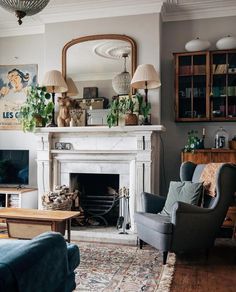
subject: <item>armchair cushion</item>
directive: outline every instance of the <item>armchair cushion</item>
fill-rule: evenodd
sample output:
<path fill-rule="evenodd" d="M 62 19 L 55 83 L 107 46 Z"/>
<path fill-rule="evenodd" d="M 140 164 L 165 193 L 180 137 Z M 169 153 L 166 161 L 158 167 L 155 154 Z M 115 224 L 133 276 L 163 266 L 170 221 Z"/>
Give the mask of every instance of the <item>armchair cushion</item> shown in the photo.
<path fill-rule="evenodd" d="M 173 205 L 178 201 L 183 202 L 194 205 L 198 205 L 198 203 L 202 195 L 203 191 L 203 183 L 195 183 L 188 181 L 181 182 L 177 182 L 171 181 L 166 201 L 163 209 L 160 214 L 163 215 L 170 215 L 172 210 Z"/>
<path fill-rule="evenodd" d="M 135 221 L 140 224 L 144 226 L 146 226 L 151 229 L 165 234 L 172 233 L 173 229 L 173 223 L 172 225 L 170 216 L 164 216 L 160 214 L 155 214 L 149 213 L 139 212 L 135 214 Z"/>

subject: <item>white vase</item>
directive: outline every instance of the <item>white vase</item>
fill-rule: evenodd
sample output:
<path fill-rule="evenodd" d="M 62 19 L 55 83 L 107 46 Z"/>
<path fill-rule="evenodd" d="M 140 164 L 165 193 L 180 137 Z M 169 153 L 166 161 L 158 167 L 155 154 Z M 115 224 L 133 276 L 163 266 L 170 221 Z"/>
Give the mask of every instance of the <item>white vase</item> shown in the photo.
<path fill-rule="evenodd" d="M 236 38 L 232 36 L 229 35 L 229 36 L 224 37 L 220 39 L 216 42 L 216 45 L 217 49 L 223 50 L 228 49 L 232 49 L 236 48 Z"/>
<path fill-rule="evenodd" d="M 208 49 L 211 45 L 209 41 L 198 39 L 200 38 L 195 38 L 197 39 L 194 39 L 190 41 L 185 44 L 185 49 L 190 52 L 197 51 L 203 51 Z"/>

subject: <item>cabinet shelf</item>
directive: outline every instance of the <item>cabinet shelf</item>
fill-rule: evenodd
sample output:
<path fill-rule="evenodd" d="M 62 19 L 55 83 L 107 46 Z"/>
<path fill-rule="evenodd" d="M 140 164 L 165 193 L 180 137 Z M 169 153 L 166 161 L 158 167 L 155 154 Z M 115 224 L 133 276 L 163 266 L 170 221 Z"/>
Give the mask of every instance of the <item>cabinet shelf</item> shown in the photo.
<path fill-rule="evenodd" d="M 37 208 L 37 204 L 38 198 L 37 191 L 36 189 L 28 188 L 19 189 L 17 188 L 0 188 L 0 207 L 7 207 L 26 208 L 35 209 Z"/>

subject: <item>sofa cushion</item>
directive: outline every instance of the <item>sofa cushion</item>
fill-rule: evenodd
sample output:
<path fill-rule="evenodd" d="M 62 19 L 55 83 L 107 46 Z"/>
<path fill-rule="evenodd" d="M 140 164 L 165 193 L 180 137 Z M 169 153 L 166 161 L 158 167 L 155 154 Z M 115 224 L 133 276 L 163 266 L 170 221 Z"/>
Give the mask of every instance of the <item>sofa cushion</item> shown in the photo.
<path fill-rule="evenodd" d="M 203 192 L 203 183 L 197 182 L 199 183 L 194 183 L 189 181 L 179 182 L 177 182 L 171 181 L 166 201 L 163 210 L 159 213 L 162 215 L 170 215 L 172 210 L 173 205 L 178 201 L 184 202 L 189 204 L 198 205 L 198 203 Z"/>
<path fill-rule="evenodd" d="M 173 227 L 171 220 L 169 216 L 164 216 L 160 214 L 156 214 L 140 212 L 136 212 L 134 216 L 135 222 L 139 224 L 144 225 L 153 230 L 162 233 L 172 233 Z"/>

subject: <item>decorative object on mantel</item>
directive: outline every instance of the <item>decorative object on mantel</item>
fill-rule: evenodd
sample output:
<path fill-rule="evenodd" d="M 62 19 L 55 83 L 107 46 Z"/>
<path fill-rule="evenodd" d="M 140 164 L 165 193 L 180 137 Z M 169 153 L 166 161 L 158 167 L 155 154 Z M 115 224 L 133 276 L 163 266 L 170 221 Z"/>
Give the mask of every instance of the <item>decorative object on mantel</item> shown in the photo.
<path fill-rule="evenodd" d="M 70 150 L 72 149 L 72 145 L 71 143 L 61 142 L 56 142 L 55 145 L 55 149 L 60 150 Z"/>
<path fill-rule="evenodd" d="M 46 126 L 46 125 L 51 118 L 54 107 L 54 105 L 51 101 L 47 101 L 50 99 L 50 94 L 46 92 L 46 88 L 44 87 L 40 87 L 30 86 L 32 87 L 28 87 L 27 96 L 26 102 L 21 106 L 19 113 L 19 119 L 23 129 L 23 131 L 33 132 L 35 129 L 35 127 L 42 127 Z"/>
<path fill-rule="evenodd" d="M 26 16 L 30 16 L 38 13 L 43 9 L 44 9 L 49 2 L 49 0 L 13 0 L 0 0 L 0 6 L 10 12 L 14 12 L 18 20 L 19 25 L 23 24 L 21 19 Z"/>
<path fill-rule="evenodd" d="M 122 56 L 124 59 L 124 67 L 123 72 L 122 72 L 114 77 L 112 81 L 112 85 L 115 92 L 119 95 L 125 95 L 130 93 L 130 82 L 131 78 L 130 74 L 127 70 L 126 65 L 126 58 L 128 58 L 128 53 L 123 53 Z"/>
<path fill-rule="evenodd" d="M 67 91 L 68 89 L 68 87 L 60 71 L 56 70 L 52 70 L 47 72 L 46 71 L 42 84 L 47 88 L 47 92 L 51 93 L 52 95 L 52 101 L 55 106 L 55 93 L 63 93 Z M 51 127 L 55 127 L 57 126 L 55 122 L 55 112 L 53 108 L 52 116 L 52 120 L 50 124 L 47 126 Z"/>
<path fill-rule="evenodd" d="M 211 44 L 209 41 L 203 40 L 202 40 L 198 37 L 186 43 L 185 46 L 186 51 L 190 52 L 197 51 L 202 51 L 206 50 L 210 48 Z"/>
<path fill-rule="evenodd" d="M 113 97 L 113 98 L 110 105 L 109 112 L 107 116 L 107 123 L 109 127 L 116 126 L 117 126 L 119 119 L 125 118 L 125 125 L 137 125 L 138 123 L 138 119 L 137 114 L 134 113 L 135 107 L 135 105 L 137 101 L 136 96 L 130 97 L 129 95 L 125 96 L 119 96 Z"/>
<path fill-rule="evenodd" d="M 236 38 L 233 36 L 228 35 L 228 36 L 222 38 L 217 41 L 216 44 L 217 49 L 224 50 L 228 49 L 232 49 L 236 48 Z"/>
<path fill-rule="evenodd" d="M 131 81 L 131 85 L 133 88 L 140 89 L 144 89 L 145 93 L 145 100 L 146 108 L 149 108 L 148 101 L 148 89 L 160 88 L 161 84 L 159 75 L 152 64 L 143 64 L 138 66 Z M 144 124 L 149 124 L 147 117 L 146 116 Z"/>
<path fill-rule="evenodd" d="M 59 106 L 59 110 L 57 120 L 58 127 L 66 127 L 70 125 L 71 116 L 70 115 L 70 109 L 73 102 L 71 98 L 67 97 L 63 98 L 64 97 L 59 97 L 57 101 L 58 101 Z"/>
<path fill-rule="evenodd" d="M 70 192 L 68 187 L 64 185 L 62 186 L 56 186 L 56 187 L 54 191 L 50 191 L 42 196 L 42 204 L 44 209 L 49 210 L 71 210 L 72 204 L 74 200 L 75 203 L 75 207 L 79 207 L 78 194 L 78 190 L 73 191 L 75 192 Z"/>

